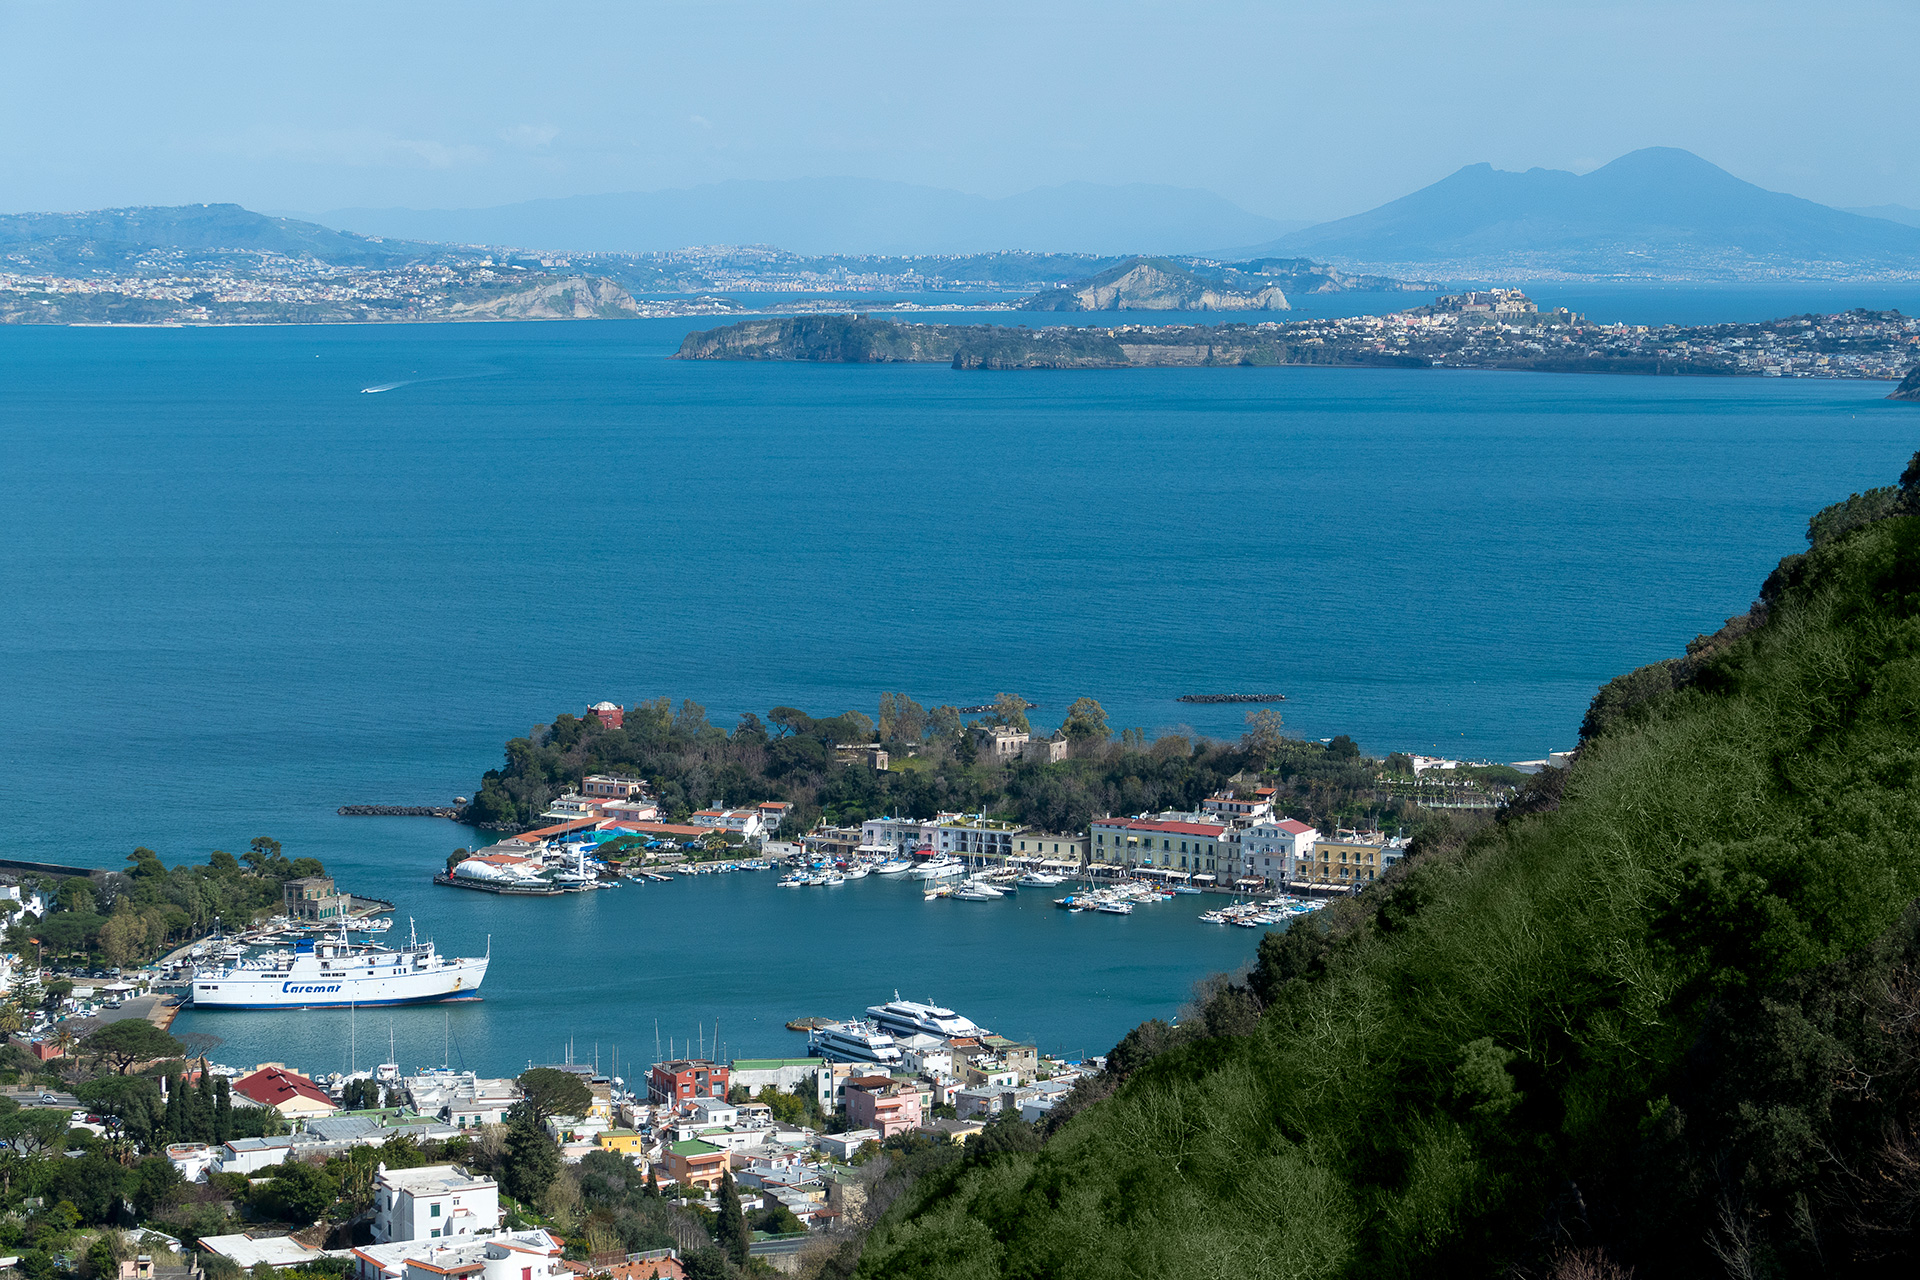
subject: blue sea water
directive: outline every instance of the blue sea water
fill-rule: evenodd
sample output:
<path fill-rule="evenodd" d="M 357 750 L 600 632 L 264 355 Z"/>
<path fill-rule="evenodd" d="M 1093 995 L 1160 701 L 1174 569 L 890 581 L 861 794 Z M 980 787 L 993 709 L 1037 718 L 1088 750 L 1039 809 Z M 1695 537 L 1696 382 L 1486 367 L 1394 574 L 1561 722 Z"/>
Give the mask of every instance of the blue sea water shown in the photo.
<path fill-rule="evenodd" d="M 1291 732 L 1510 760 L 1569 745 L 1595 687 L 1739 613 L 1820 505 L 1900 474 L 1920 420 L 1877 384 L 1308 369 L 969 374 L 938 367 L 680 363 L 668 359 L 688 321 L 593 324 L 183 330 L 0 329 L 1 773 L 5 855 L 111 867 L 139 844 L 181 861 L 267 833 L 325 861 L 351 888 L 393 899 L 451 950 L 494 949 L 484 1002 L 392 1015 L 404 1058 L 509 1070 L 573 1037 L 650 1056 L 654 1019 L 677 1041 L 717 1022 L 732 1053 L 792 1052 L 787 1017 L 850 1012 L 901 987 L 1053 1048 L 1102 1050 L 1142 1017 L 1173 1012 L 1196 976 L 1250 960 L 1255 932 L 1201 926 L 1182 902 L 1119 919 L 1066 916 L 1039 903 L 933 904 L 874 880 L 799 896 L 746 874 L 533 903 L 434 888 L 426 877 L 473 833 L 433 820 L 338 818 L 341 803 L 442 803 L 471 791 L 508 736 L 601 698 L 692 697 L 719 723 L 776 705 L 872 711 L 882 689 L 962 704 L 1023 692 L 1046 721 L 1083 693 L 1101 699 L 1116 725 L 1237 735 L 1245 709 L 1180 705 L 1179 693 L 1279 689 Z M 332 1015 L 190 1015 L 226 1038 L 229 1062 L 274 1058 L 334 1070 L 344 1021 Z"/>

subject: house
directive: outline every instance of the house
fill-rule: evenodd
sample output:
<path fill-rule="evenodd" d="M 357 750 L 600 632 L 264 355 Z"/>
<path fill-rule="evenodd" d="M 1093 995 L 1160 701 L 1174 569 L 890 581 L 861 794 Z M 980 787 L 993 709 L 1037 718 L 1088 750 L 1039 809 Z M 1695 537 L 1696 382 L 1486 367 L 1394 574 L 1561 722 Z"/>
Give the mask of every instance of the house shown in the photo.
<path fill-rule="evenodd" d="M 1197 879 L 1215 879 L 1220 871 L 1232 874 L 1238 863 L 1238 832 L 1221 822 L 1102 817 L 1091 822 L 1092 861 L 1115 865 L 1183 871 Z"/>
<path fill-rule="evenodd" d="M 489 1178 L 471 1176 L 455 1165 L 436 1165 L 404 1170 L 388 1170 L 383 1163 L 376 1167 L 374 1213 L 371 1229 L 374 1243 L 382 1244 L 473 1236 L 498 1230 L 501 1220 L 497 1183 Z"/>
<path fill-rule="evenodd" d="M 793 813 L 793 807 L 790 801 L 767 801 L 755 806 L 761 817 L 764 829 L 770 834 L 776 832 L 784 820 Z"/>
<path fill-rule="evenodd" d="M 649 1074 L 648 1085 L 650 1102 L 670 1104 L 690 1103 L 698 1099 L 726 1099 L 729 1089 L 729 1067 L 709 1060 L 678 1060 L 654 1064 Z"/>
<path fill-rule="evenodd" d="M 199 1245 L 202 1250 L 230 1260 L 246 1271 L 262 1264 L 273 1270 L 304 1266 L 327 1256 L 323 1251 L 305 1245 L 287 1235 L 270 1236 L 240 1233 L 200 1237 Z"/>
<path fill-rule="evenodd" d="M 589 710 L 589 714 L 596 718 L 608 729 L 619 729 L 623 727 L 624 709 L 617 704 L 604 700 L 593 705 Z"/>
<path fill-rule="evenodd" d="M 351 895 L 336 893 L 333 878 L 326 876 L 312 876 L 291 879 L 283 883 L 283 911 L 287 916 L 298 919 L 326 920 L 349 914 L 351 906 Z"/>
<path fill-rule="evenodd" d="M 289 1119 L 330 1115 L 339 1110 L 328 1094 L 309 1078 L 287 1070 L 281 1063 L 263 1064 L 252 1073 L 234 1080 L 231 1085 L 232 1092 L 260 1105 L 274 1108 Z"/>
<path fill-rule="evenodd" d="M 921 1093 L 916 1084 L 897 1082 L 886 1076 L 867 1076 L 849 1081 L 846 1098 L 849 1121 L 856 1127 L 877 1130 L 883 1139 L 918 1128 L 922 1118 Z"/>
<path fill-rule="evenodd" d="M 1377 832 L 1336 831 L 1334 838 L 1320 838 L 1315 841 L 1308 857 L 1302 860 L 1291 883 L 1300 888 L 1326 888 L 1355 889 L 1374 879 L 1385 866 L 1384 858 L 1389 842 L 1384 834 Z"/>
<path fill-rule="evenodd" d="M 642 797 L 628 800 L 609 800 L 601 802 L 601 812 L 604 816 L 617 822 L 655 822 L 660 816 L 657 804 Z"/>
<path fill-rule="evenodd" d="M 448 1243 L 442 1241 L 377 1243 L 353 1248 L 349 1252 L 352 1280 L 549 1280 L 567 1275 L 560 1240 L 542 1229 L 505 1232 L 483 1239 L 463 1239 Z"/>
<path fill-rule="evenodd" d="M 1225 822 L 1255 822 L 1269 817 L 1272 812 L 1273 801 L 1271 788 L 1261 788 L 1267 793 L 1264 797 L 1257 792 L 1250 798 L 1242 798 L 1231 790 L 1222 790 L 1208 797 L 1202 804 L 1203 811 Z"/>
<path fill-rule="evenodd" d="M 263 1169 L 283 1163 L 293 1157 L 296 1147 L 302 1147 L 309 1141 L 304 1134 L 279 1136 L 271 1138 L 236 1138 L 220 1144 L 207 1168 L 212 1172 L 252 1175 Z"/>
<path fill-rule="evenodd" d="M 645 1157 L 649 1145 L 645 1137 L 636 1130 L 625 1128 L 615 1128 L 602 1131 L 596 1135 L 596 1144 L 599 1148 L 638 1159 Z"/>
<path fill-rule="evenodd" d="M 589 1264 L 569 1263 L 569 1269 L 579 1271 L 584 1269 L 596 1276 L 604 1275 L 610 1280 L 684 1280 L 686 1273 L 676 1249 L 659 1249 L 636 1254 L 629 1254 L 626 1261 L 605 1268 L 593 1267 Z"/>
<path fill-rule="evenodd" d="M 842 1161 L 847 1160 L 868 1142 L 877 1142 L 881 1140 L 880 1132 L 871 1128 L 860 1128 L 837 1134 L 817 1134 L 811 1140 L 812 1146 Z"/>
<path fill-rule="evenodd" d="M 980 754 L 991 761 L 1002 762 L 1021 756 L 1031 737 L 1030 732 L 1003 725 L 984 726 L 979 730 Z"/>
<path fill-rule="evenodd" d="M 669 1144 L 665 1150 L 667 1172 L 677 1181 L 711 1190 L 717 1188 L 728 1167 L 728 1153 L 724 1148 L 699 1139 L 690 1139 Z"/>
<path fill-rule="evenodd" d="M 473 1128 L 483 1125 L 504 1123 L 506 1111 L 520 1100 L 520 1088 L 511 1078 L 483 1078 L 470 1071 L 456 1072 L 441 1070 L 406 1078 L 404 1082 L 413 1109 L 423 1115 L 436 1116 L 457 1128 Z"/>
<path fill-rule="evenodd" d="M 220 1147 L 199 1143 L 177 1143 L 166 1145 L 165 1155 L 186 1183 L 203 1181 L 209 1168 L 215 1166 L 221 1151 Z"/>
<path fill-rule="evenodd" d="M 1315 842 L 1322 837 L 1318 830 L 1298 820 L 1269 818 L 1250 827 L 1240 836 L 1243 878 L 1260 880 L 1265 885 L 1278 886 L 1295 880 L 1299 865 L 1310 856 Z"/>
<path fill-rule="evenodd" d="M 766 833 L 763 816 L 759 810 L 724 810 L 711 808 L 694 812 L 689 820 L 693 825 L 705 828 L 722 830 L 738 835 L 749 841 L 762 839 Z"/>
<path fill-rule="evenodd" d="M 1024 759 L 1038 763 L 1056 763 L 1067 759 L 1069 743 L 1063 732 L 1058 731 L 1046 738 L 1030 737 L 1020 753 Z"/>
<path fill-rule="evenodd" d="M 834 749 L 836 762 L 842 764 L 866 764 L 877 772 L 887 770 L 890 762 L 889 753 L 878 743 L 838 744 Z"/>
<path fill-rule="evenodd" d="M 730 1083 L 746 1087 L 749 1097 L 757 1097 L 762 1089 L 771 1088 L 781 1092 L 790 1092 L 810 1079 L 821 1068 L 822 1060 L 817 1058 L 788 1058 L 784 1059 L 736 1059 L 730 1065 Z"/>

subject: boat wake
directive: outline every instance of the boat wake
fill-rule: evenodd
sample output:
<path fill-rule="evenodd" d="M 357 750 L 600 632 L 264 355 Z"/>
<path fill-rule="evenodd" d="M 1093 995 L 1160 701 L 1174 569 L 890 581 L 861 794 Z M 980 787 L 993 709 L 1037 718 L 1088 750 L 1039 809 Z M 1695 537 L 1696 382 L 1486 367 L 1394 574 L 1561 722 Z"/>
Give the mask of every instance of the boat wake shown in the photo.
<path fill-rule="evenodd" d="M 466 380 L 493 376 L 497 371 L 490 370 L 486 372 L 407 379 L 367 386 L 360 389 L 362 394 L 372 394 L 385 392 L 413 385 L 458 380 Z"/>

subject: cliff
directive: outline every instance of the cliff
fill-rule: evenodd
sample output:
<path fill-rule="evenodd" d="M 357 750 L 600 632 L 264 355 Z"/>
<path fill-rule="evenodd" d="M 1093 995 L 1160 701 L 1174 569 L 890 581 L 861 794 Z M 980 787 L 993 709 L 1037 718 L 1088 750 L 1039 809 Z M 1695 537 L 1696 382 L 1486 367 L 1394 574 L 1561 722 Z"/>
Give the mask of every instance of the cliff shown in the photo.
<path fill-rule="evenodd" d="M 1892 400 L 1911 401 L 1920 401 L 1920 365 L 1916 365 L 1905 377 L 1887 398 Z"/>
<path fill-rule="evenodd" d="M 576 276 L 539 283 L 532 287 L 496 295 L 464 297 L 456 295 L 449 308 L 450 319 L 495 319 L 502 320 L 624 318 L 639 315 L 638 305 L 626 290 L 604 278 Z"/>
<path fill-rule="evenodd" d="M 1210 279 L 1166 258 L 1133 258 L 1076 284 L 1042 292 L 1020 305 L 1023 310 L 1063 312 L 1108 311 L 1281 311 L 1290 309 L 1283 290 L 1269 282 L 1247 290 L 1236 289 L 1219 280 Z"/>
<path fill-rule="evenodd" d="M 845 314 L 754 320 L 687 335 L 675 358 L 693 360 L 765 360 L 856 363 L 951 362 L 964 334 L 977 327 L 905 324 Z"/>

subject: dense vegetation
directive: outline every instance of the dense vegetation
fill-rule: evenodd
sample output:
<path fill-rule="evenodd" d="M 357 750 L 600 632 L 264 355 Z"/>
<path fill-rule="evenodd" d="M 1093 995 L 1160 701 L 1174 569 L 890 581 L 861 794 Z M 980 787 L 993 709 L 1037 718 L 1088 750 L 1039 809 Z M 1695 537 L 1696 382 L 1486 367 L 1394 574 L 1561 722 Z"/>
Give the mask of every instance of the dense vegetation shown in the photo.
<path fill-rule="evenodd" d="M 703 707 L 685 700 L 676 711 L 665 698 L 632 707 L 619 730 L 608 730 L 597 718 L 565 715 L 506 745 L 506 767 L 488 772 L 464 817 L 470 822 L 517 829 L 536 825 L 551 800 L 593 772 L 645 777 L 654 788 L 664 820 L 681 821 L 695 809 L 785 799 L 796 805 L 781 835 L 794 837 L 821 821 L 849 825 L 885 813 L 926 819 L 938 812 L 988 813 L 1049 831 L 1080 831 L 1097 814 L 1197 809 L 1206 796 L 1254 773 L 1280 789 L 1286 813 L 1321 825 L 1406 824 L 1418 816 L 1417 795 L 1398 793 L 1391 774 L 1407 767 L 1405 757 L 1369 761 L 1345 734 L 1324 745 L 1285 737 L 1277 711 L 1250 712 L 1247 734 L 1231 744 L 1173 731 L 1150 740 L 1137 728 L 1114 735 L 1098 702 L 1080 698 L 1063 718 L 1070 758 L 1055 763 L 986 760 L 977 749 L 978 734 L 990 723 L 1025 723 L 1025 699 L 1003 693 L 992 713 L 969 720 L 952 706 L 925 708 L 904 694 L 882 694 L 878 721 L 857 710 L 820 720 L 789 706 L 744 716 L 731 733 L 709 724 Z M 890 748 L 893 768 L 878 772 L 864 763 L 836 764 L 835 745 L 879 740 Z M 1479 778 L 1499 787 L 1519 775 L 1496 769 Z"/>
<path fill-rule="evenodd" d="M 1482 830 L 1433 830 L 1405 863 L 1368 891 L 1266 940 L 1244 984 L 1219 983 L 1194 1026 L 1141 1028 L 1115 1052 L 1113 1069 L 1044 1145 L 929 1172 L 869 1236 L 858 1267 L 863 1277 L 1387 1276 L 1445 1274 L 1744 1276 L 1903 1274 L 1920 1250 L 1920 906 L 1920 865 L 1912 841 L 1920 816 L 1920 520 L 1920 456 L 1897 491 L 1862 495 L 1814 519 L 1807 553 L 1782 561 L 1752 612 L 1675 660 L 1615 681 L 1594 704 L 1575 766 L 1546 776 Z"/>
<path fill-rule="evenodd" d="M 259 914 L 281 909 L 285 880 L 325 873 L 321 861 L 308 857 L 288 859 L 278 841 L 260 836 L 240 858 L 216 849 L 205 866 L 165 866 L 153 850 L 141 848 L 128 855 L 129 871 L 60 878 L 30 875 L 22 879 L 45 890 L 50 911 L 42 920 L 17 915 L 6 932 L 7 947 L 32 957 L 35 947 L 44 963 L 105 964 L 118 969 L 149 961 L 167 949 L 221 927 L 243 928 Z M 0 899 L 0 911 L 18 913 L 19 903 Z"/>

